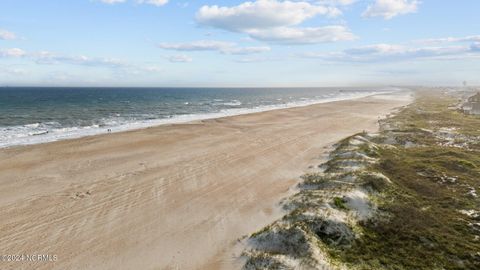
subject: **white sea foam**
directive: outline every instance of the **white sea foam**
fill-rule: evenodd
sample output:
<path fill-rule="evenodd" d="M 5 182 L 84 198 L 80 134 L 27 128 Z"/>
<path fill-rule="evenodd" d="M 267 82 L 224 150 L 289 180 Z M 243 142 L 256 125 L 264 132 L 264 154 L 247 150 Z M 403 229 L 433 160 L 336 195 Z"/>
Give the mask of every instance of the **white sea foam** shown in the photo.
<path fill-rule="evenodd" d="M 228 106 L 238 106 L 242 105 L 242 102 L 241 102 L 237 100 L 233 100 L 230 102 L 226 102 L 221 104 Z"/>
<path fill-rule="evenodd" d="M 298 101 L 291 102 L 273 105 L 258 106 L 253 108 L 236 108 L 226 109 L 218 112 L 198 114 L 174 115 L 167 118 L 146 120 L 132 120 L 121 118 L 118 114 L 118 118 L 106 119 L 102 119 L 102 125 L 94 124 L 96 125 L 73 127 L 63 127 L 58 123 L 54 122 L 40 123 L 34 123 L 21 126 L 0 127 L 0 148 L 9 147 L 19 145 L 26 145 L 50 142 L 100 134 L 111 132 L 119 132 L 150 127 L 160 125 L 182 123 L 238 115 L 281 109 L 306 106 L 316 104 L 360 98 L 375 95 L 384 95 L 396 92 L 402 91 L 402 89 L 390 88 L 379 91 L 375 91 L 341 92 L 334 96 L 330 94 L 312 99 L 305 98 Z M 232 100 L 229 102 L 224 102 L 223 105 L 237 106 L 241 106 L 241 102 L 237 100 Z M 224 101 L 219 99 L 217 101 Z"/>

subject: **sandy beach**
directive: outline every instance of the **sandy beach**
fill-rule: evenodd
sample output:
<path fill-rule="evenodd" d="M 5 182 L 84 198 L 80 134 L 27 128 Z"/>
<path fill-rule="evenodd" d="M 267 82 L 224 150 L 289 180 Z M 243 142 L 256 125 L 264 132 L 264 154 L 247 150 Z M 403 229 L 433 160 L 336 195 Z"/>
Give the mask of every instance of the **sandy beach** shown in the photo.
<path fill-rule="evenodd" d="M 0 262 L 0 269 L 237 269 L 242 265 L 237 257 L 240 249 L 238 239 L 261 228 L 283 215 L 277 204 L 294 189 L 300 175 L 313 165 L 319 164 L 325 153 L 333 143 L 354 133 L 363 131 L 376 132 L 377 119 L 410 102 L 404 94 L 386 95 L 250 114 L 101 135 L 44 144 L 0 149 L 0 254 L 25 254 L 56 255 L 56 260 L 47 262 Z"/>

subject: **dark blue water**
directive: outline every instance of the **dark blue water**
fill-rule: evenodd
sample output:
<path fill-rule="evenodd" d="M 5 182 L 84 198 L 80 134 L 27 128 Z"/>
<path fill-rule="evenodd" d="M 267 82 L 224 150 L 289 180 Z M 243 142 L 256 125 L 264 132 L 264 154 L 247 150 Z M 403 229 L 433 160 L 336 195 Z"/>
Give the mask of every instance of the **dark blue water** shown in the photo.
<path fill-rule="evenodd" d="M 22 144 L 29 144 L 102 133 L 108 130 L 118 131 L 155 125 L 159 124 L 181 122 L 198 119 L 203 119 L 273 109 L 305 105 L 333 100 L 340 100 L 370 95 L 377 92 L 387 90 L 359 89 L 302 88 L 136 88 L 0 88 L 0 147 Z"/>

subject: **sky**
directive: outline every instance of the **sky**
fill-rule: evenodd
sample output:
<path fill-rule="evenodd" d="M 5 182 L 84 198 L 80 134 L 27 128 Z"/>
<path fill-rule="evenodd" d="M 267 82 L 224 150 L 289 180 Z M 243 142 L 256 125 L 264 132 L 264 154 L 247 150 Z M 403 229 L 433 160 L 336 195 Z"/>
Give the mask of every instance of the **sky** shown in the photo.
<path fill-rule="evenodd" d="M 215 1 L 133 0 L 0 0 L 0 86 L 98 86 L 181 87 L 290 87 L 406 85 L 461 85 L 464 80 L 470 85 L 480 85 L 480 0 L 289 0 Z"/>

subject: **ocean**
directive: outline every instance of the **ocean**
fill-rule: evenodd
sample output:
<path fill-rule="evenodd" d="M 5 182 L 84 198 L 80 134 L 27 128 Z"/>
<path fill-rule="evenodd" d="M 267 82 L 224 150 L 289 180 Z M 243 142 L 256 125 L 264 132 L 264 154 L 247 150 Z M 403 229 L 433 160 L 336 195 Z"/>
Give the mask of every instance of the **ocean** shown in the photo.
<path fill-rule="evenodd" d="M 371 89 L 336 88 L 106 88 L 20 87 L 2 87 L 0 91 L 0 147 L 41 143 L 111 132 L 116 132 L 170 123 L 176 123 L 256 112 L 289 107 L 304 106 L 312 104 L 363 97 L 378 93 L 400 91 L 395 88 Z"/>

